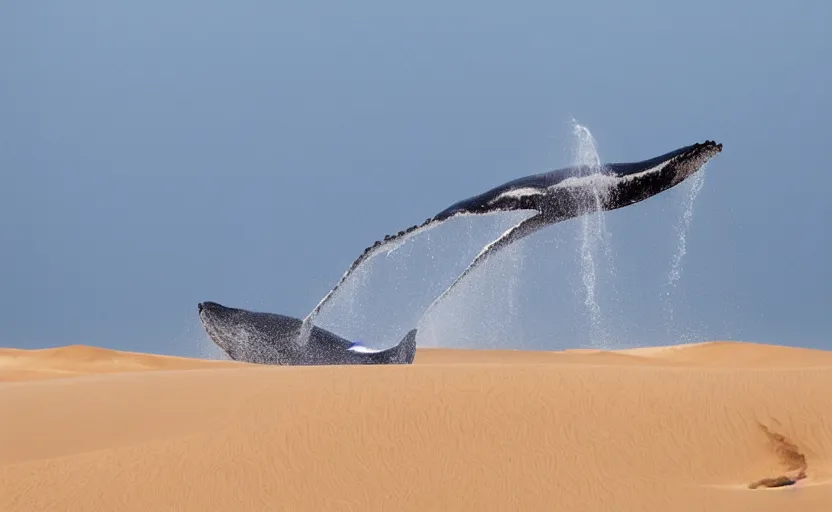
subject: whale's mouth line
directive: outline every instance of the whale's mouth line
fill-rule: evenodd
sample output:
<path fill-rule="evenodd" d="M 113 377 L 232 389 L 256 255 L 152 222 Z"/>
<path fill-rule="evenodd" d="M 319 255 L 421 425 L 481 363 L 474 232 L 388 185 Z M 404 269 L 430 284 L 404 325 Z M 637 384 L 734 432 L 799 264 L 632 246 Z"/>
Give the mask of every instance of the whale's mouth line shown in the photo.
<path fill-rule="evenodd" d="M 215 319 L 211 317 L 210 309 L 203 306 L 203 302 L 198 304 L 199 317 L 204 329 L 208 335 L 209 339 L 223 350 L 227 352 L 230 345 L 225 341 L 224 337 L 214 325 Z"/>

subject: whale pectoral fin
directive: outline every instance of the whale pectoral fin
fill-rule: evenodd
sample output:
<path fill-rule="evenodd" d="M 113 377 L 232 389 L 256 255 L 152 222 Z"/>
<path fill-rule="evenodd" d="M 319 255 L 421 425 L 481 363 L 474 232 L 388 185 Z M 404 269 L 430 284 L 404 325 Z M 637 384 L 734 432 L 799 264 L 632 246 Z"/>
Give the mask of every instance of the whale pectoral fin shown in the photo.
<path fill-rule="evenodd" d="M 383 240 L 376 241 L 373 245 L 368 247 L 357 257 L 335 285 L 319 302 L 316 306 L 304 319 L 299 338 L 303 340 L 307 338 L 311 327 L 311 321 L 321 310 L 325 304 L 334 297 L 336 293 L 345 282 L 357 269 L 360 265 L 374 256 L 380 253 L 391 244 L 401 244 L 410 238 L 433 228 L 446 220 L 433 217 L 428 219 L 420 225 L 415 225 L 394 235 L 386 235 Z"/>
<path fill-rule="evenodd" d="M 298 338 L 300 345 L 306 344 L 314 317 L 318 315 L 326 303 L 330 301 L 350 276 L 366 261 L 385 250 L 391 245 L 400 244 L 415 236 L 423 233 L 455 217 L 468 214 L 473 215 L 478 214 L 461 209 L 457 211 L 450 209 L 426 220 L 420 225 L 415 225 L 394 235 L 386 235 L 383 240 L 376 241 L 373 245 L 368 247 L 357 257 L 335 285 L 319 302 L 313 310 L 304 318 Z M 521 211 L 526 210 L 535 212 L 533 204 L 522 203 L 518 201 L 515 208 L 498 207 L 478 213 L 482 214 L 510 210 Z M 533 190 L 527 195 L 536 197 L 540 192 Z"/>
<path fill-rule="evenodd" d="M 543 214 L 539 213 L 522 221 L 511 228 L 498 238 L 484 247 L 469 265 L 456 279 L 427 309 L 425 314 L 431 310 L 442 300 L 468 275 L 477 267 L 500 250 L 521 239 L 532 234 L 541 229 L 550 223 L 546 221 Z"/>

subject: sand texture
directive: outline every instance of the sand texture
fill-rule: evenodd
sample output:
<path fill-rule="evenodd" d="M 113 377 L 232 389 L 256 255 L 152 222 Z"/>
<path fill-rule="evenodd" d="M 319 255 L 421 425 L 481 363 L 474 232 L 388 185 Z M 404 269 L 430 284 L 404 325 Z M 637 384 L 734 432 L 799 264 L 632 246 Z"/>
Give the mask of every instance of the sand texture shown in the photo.
<path fill-rule="evenodd" d="M 414 366 L 272 367 L 121 352 L 82 346 L 33 351 L 0 349 L 0 511 L 322 511 L 335 510 L 446 511 L 821 511 L 832 510 L 832 352 L 742 343 L 722 342 L 622 351 L 519 352 L 419 349 Z"/>

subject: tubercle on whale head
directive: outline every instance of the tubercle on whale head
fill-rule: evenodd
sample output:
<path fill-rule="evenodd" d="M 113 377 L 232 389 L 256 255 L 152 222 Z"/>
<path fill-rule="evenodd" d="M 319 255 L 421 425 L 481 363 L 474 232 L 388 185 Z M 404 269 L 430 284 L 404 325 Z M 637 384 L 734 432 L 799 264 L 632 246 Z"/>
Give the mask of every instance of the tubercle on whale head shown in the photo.
<path fill-rule="evenodd" d="M 711 140 L 707 140 L 701 143 L 696 143 L 690 146 L 688 150 L 681 154 L 676 156 L 668 162 L 668 169 L 672 169 L 673 174 L 667 188 L 675 186 L 699 171 L 702 167 L 709 159 L 717 154 L 722 152 L 723 144 Z"/>
<path fill-rule="evenodd" d="M 721 152 L 723 148 L 723 144 L 721 143 L 717 143 L 716 141 L 712 140 L 706 140 L 705 142 L 701 143 L 695 145 L 696 149 L 703 147 L 710 146 L 714 147 L 717 151 L 717 152 Z"/>
<path fill-rule="evenodd" d="M 717 142 L 713 140 L 706 140 L 705 142 L 699 143 L 694 144 L 689 151 L 676 158 L 681 158 L 682 156 L 686 156 L 690 155 L 690 153 L 704 149 L 713 148 L 716 153 L 721 153 L 723 149 L 723 144 Z"/>
<path fill-rule="evenodd" d="M 226 310 L 230 309 L 218 303 L 210 301 L 204 301 L 197 304 L 199 314 L 204 311 L 207 313 L 215 313 Z"/>

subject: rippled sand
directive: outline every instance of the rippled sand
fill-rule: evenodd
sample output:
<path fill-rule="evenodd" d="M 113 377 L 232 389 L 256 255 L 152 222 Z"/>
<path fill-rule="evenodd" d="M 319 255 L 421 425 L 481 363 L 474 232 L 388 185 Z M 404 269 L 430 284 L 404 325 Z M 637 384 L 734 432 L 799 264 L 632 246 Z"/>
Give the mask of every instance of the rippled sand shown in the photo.
<path fill-rule="evenodd" d="M 0 511 L 95 510 L 177 511 L 470 510 L 822 511 L 832 505 L 832 352 L 730 342 L 716 342 L 624 351 L 521 352 L 420 349 L 412 366 L 328 367 L 274 367 L 120 352 L 83 346 L 31 351 L 0 349 Z"/>

